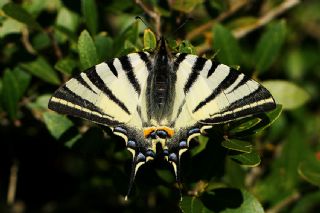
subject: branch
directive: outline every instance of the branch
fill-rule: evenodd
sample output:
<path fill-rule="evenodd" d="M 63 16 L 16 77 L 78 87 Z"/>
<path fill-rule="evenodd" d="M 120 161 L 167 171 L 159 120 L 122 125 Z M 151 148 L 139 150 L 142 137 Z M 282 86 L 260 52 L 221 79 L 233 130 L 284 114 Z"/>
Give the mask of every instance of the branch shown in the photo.
<path fill-rule="evenodd" d="M 145 13 L 153 19 L 155 23 L 155 30 L 157 35 L 160 35 L 161 33 L 161 24 L 160 15 L 151 9 L 146 6 L 141 0 L 135 0 L 135 3 L 139 5 Z"/>
<path fill-rule="evenodd" d="M 248 3 L 248 0 L 237 0 L 239 1 L 235 1 L 233 5 L 232 3 L 231 6 L 228 11 L 226 11 L 222 13 L 215 19 L 211 20 L 204 24 L 196 28 L 186 35 L 186 39 L 189 40 L 191 40 L 200 35 L 204 32 L 210 29 L 214 26 L 215 23 L 220 22 L 224 20 L 233 14 L 244 6 Z"/>
<path fill-rule="evenodd" d="M 301 0 L 286 0 L 278 6 L 271 10 L 267 13 L 259 18 L 255 23 L 247 26 L 238 28 L 233 31 L 233 35 L 237 38 L 241 38 L 245 36 L 249 33 L 265 25 L 278 16 L 286 11 L 301 2 L 299 1 Z"/>
<path fill-rule="evenodd" d="M 295 192 L 280 202 L 279 203 L 268 210 L 267 209 L 266 213 L 276 213 L 281 212 L 281 210 L 294 202 L 300 198 L 301 196 L 299 192 Z"/>

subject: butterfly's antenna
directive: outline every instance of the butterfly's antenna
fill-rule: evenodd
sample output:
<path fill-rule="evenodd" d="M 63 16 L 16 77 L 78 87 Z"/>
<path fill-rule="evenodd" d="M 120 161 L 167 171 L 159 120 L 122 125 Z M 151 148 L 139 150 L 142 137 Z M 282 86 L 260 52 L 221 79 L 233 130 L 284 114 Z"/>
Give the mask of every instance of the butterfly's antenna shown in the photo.
<path fill-rule="evenodd" d="M 146 27 L 147 28 L 151 29 L 154 33 L 156 31 L 147 23 L 146 22 L 144 19 L 139 16 L 136 16 L 135 18 L 136 20 L 140 20 Z"/>
<path fill-rule="evenodd" d="M 193 21 L 194 19 L 190 17 L 187 18 L 187 19 L 182 22 L 184 23 L 181 23 L 179 27 L 173 31 L 172 35 L 175 35 L 183 26 L 184 28 L 184 25 L 190 21 Z"/>

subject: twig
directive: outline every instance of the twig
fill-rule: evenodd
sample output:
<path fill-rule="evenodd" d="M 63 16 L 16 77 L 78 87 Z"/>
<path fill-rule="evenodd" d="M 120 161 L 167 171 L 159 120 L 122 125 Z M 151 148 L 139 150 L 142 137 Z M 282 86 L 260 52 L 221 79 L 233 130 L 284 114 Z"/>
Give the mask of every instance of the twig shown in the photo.
<path fill-rule="evenodd" d="M 281 212 L 282 209 L 299 199 L 301 195 L 300 194 L 299 192 L 295 192 L 280 202 L 279 203 L 268 210 L 267 209 L 266 213 L 276 213 Z"/>
<path fill-rule="evenodd" d="M 204 24 L 196 28 L 186 35 L 186 39 L 188 40 L 192 40 L 193 39 L 197 36 L 208 30 L 212 28 L 215 23 L 220 22 L 224 20 L 233 14 L 244 6 L 248 3 L 248 0 L 237 0 L 239 1 L 235 1 L 233 5 L 232 3 L 231 6 L 229 10 L 220 14 L 216 19 L 211 20 Z"/>
<path fill-rule="evenodd" d="M 241 38 L 248 34 L 249 33 L 265 25 L 278 16 L 286 11 L 301 2 L 299 1 L 301 0 L 286 0 L 278 6 L 271 10 L 267 13 L 261 17 L 254 23 L 250 25 L 236 29 L 233 31 L 233 35 L 237 38 Z"/>
<path fill-rule="evenodd" d="M 17 185 L 18 171 L 18 164 L 15 160 L 12 166 L 11 166 L 9 182 L 7 198 L 7 204 L 10 205 L 14 204 L 15 200 L 16 190 Z"/>
<path fill-rule="evenodd" d="M 160 15 L 151 9 L 146 6 L 141 0 L 135 0 L 135 3 L 139 5 L 145 13 L 153 19 L 154 19 L 155 25 L 156 34 L 159 35 L 161 35 L 161 24 Z"/>
<path fill-rule="evenodd" d="M 278 16 L 294 6 L 299 3 L 300 3 L 300 0 L 287 0 L 283 2 L 283 3 L 269 11 L 269 12 L 262 16 L 254 23 L 250 25 L 243 27 L 239 27 L 239 28 L 232 31 L 232 33 L 235 37 L 235 38 L 239 39 L 245 36 L 255 30 L 265 25 Z M 210 43 L 207 43 L 201 47 L 199 50 L 197 47 L 197 52 L 202 54 L 211 49 L 211 47 Z"/>
<path fill-rule="evenodd" d="M 22 39 L 21 37 L 22 43 L 27 51 L 31 54 L 34 55 L 36 55 L 36 51 L 33 47 L 29 40 L 29 32 L 27 27 L 23 27 L 21 32 L 22 34 Z"/>
<path fill-rule="evenodd" d="M 58 60 L 63 58 L 63 55 L 61 50 L 57 42 L 53 33 L 53 29 L 52 28 L 48 28 L 46 31 L 51 41 L 55 55 L 56 56 Z"/>

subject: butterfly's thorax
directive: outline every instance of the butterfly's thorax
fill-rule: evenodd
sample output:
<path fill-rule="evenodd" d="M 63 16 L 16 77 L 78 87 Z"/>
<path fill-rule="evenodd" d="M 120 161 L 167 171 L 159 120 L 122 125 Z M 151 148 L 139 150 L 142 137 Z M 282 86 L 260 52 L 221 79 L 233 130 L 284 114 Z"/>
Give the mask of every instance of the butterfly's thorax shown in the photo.
<path fill-rule="evenodd" d="M 173 72 L 172 61 L 172 56 L 168 53 L 166 45 L 164 40 L 161 40 L 160 45 L 158 49 L 155 53 L 154 58 L 153 69 L 152 69 L 147 81 L 147 98 L 149 117 L 151 119 L 153 119 L 160 123 L 164 120 L 171 114 L 175 91 L 174 93 L 174 86 L 176 79 L 175 73 Z"/>

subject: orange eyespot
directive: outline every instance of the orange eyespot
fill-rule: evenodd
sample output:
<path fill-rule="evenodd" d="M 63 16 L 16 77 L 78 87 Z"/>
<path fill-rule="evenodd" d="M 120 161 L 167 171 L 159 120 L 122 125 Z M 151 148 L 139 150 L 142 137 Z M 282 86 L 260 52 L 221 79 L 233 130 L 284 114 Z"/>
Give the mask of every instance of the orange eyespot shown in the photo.
<path fill-rule="evenodd" d="M 158 127 L 149 127 L 144 129 L 143 132 L 145 138 L 149 137 L 150 134 L 158 130 L 162 130 L 166 132 L 170 138 L 171 137 L 174 135 L 174 130 L 166 126 L 160 126 Z"/>

